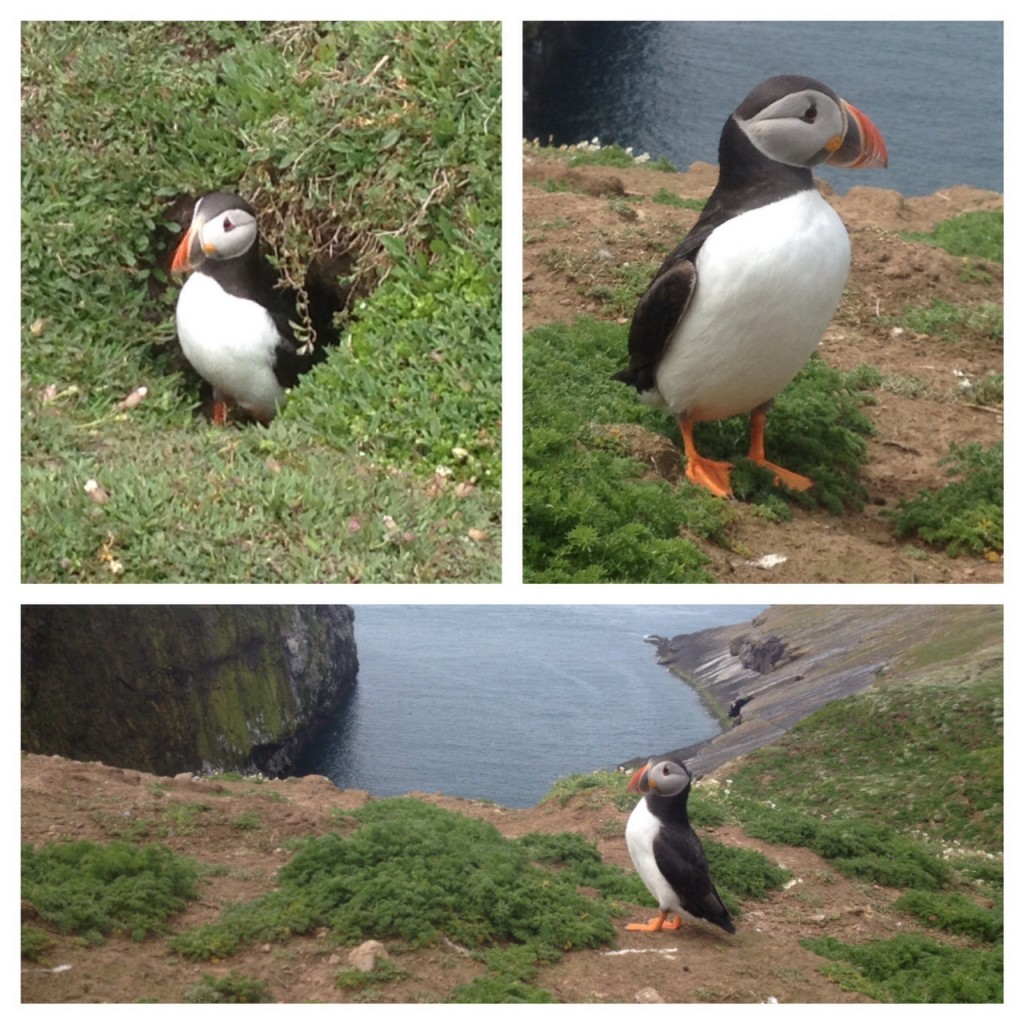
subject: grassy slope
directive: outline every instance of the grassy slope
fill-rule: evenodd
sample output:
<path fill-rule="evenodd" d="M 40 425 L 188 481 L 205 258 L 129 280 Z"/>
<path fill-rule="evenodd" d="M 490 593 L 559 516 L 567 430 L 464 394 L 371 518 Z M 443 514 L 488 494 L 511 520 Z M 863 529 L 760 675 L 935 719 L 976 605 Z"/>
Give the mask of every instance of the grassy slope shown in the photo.
<path fill-rule="evenodd" d="M 500 29 L 497 25 L 389 24 L 298 25 L 50 23 L 25 25 L 22 38 L 24 117 L 22 220 L 23 579 L 30 582 L 119 580 L 129 582 L 479 581 L 499 579 L 500 486 Z M 325 251 L 335 228 L 357 262 L 347 269 L 360 301 L 342 326 L 342 344 L 301 384 L 272 426 L 214 430 L 193 415 L 198 383 L 178 355 L 172 318 L 176 293 L 163 272 L 180 226 L 171 219 L 176 200 L 226 186 L 248 195 L 264 210 L 263 231 L 285 275 L 296 281 L 312 257 Z M 130 411 L 116 404 L 141 384 L 149 388 L 145 401 Z M 95 478 L 111 497 L 96 503 L 82 489 Z"/>

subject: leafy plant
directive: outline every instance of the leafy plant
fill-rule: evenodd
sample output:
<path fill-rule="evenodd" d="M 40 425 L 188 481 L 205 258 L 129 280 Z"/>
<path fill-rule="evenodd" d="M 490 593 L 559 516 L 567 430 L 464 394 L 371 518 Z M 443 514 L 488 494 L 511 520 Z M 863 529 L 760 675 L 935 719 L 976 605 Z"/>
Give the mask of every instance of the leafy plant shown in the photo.
<path fill-rule="evenodd" d="M 876 940 L 860 945 L 845 944 L 831 937 L 801 940 L 802 946 L 834 962 L 822 970 L 845 990 L 859 991 L 881 1002 L 912 1003 L 989 1003 L 1002 1001 L 1003 956 L 1001 947 L 979 950 L 945 946 L 919 934 L 904 934 L 891 939 Z"/>
<path fill-rule="evenodd" d="M 242 943 L 270 940 L 327 926 L 340 941 L 355 941 L 366 934 L 404 939 L 415 947 L 429 945 L 444 935 L 473 949 L 499 942 L 532 943 L 536 948 L 561 951 L 606 943 L 614 933 L 607 905 L 578 893 L 572 883 L 532 865 L 522 847 L 501 838 L 494 826 L 408 799 L 376 800 L 352 815 L 357 830 L 344 837 L 336 833 L 307 840 L 278 875 L 278 888 L 257 900 L 225 909 L 218 922 L 182 933 L 171 940 L 172 949 L 193 959 L 229 955 Z"/>
<path fill-rule="evenodd" d="M 949 455 L 942 460 L 952 481 L 940 490 L 921 490 L 915 498 L 902 499 L 894 515 L 894 530 L 897 537 L 917 536 L 928 543 L 943 548 L 951 555 L 1000 553 L 1003 549 L 1003 448 L 1001 443 L 984 450 L 979 443 L 963 446 L 951 445 Z"/>
<path fill-rule="evenodd" d="M 34 906 L 41 919 L 54 923 L 61 931 L 79 934 L 95 944 L 113 932 L 124 932 L 137 941 L 164 930 L 167 918 L 183 910 L 188 902 L 197 898 L 196 881 L 199 873 L 195 863 L 158 844 L 139 848 L 119 841 L 106 844 L 81 841 L 69 843 L 56 843 L 37 848 L 27 843 L 22 848 L 22 896 Z"/>
<path fill-rule="evenodd" d="M 969 898 L 959 893 L 938 893 L 916 890 L 908 890 L 897 899 L 894 905 L 895 909 L 907 911 L 925 923 L 953 934 L 963 935 L 985 942 L 996 942 L 1003 938 L 1003 923 L 1001 909 L 997 910 L 979 906 Z"/>
<path fill-rule="evenodd" d="M 237 1004 L 266 1003 L 273 1002 L 267 983 L 262 979 L 255 978 L 231 971 L 227 976 L 216 977 L 205 973 L 200 982 L 190 988 L 182 1000 L 186 1003 L 222 1003 Z"/>
<path fill-rule="evenodd" d="M 31 925 L 21 924 L 21 955 L 23 959 L 38 963 L 44 954 L 55 945 L 52 935 L 43 930 Z"/>

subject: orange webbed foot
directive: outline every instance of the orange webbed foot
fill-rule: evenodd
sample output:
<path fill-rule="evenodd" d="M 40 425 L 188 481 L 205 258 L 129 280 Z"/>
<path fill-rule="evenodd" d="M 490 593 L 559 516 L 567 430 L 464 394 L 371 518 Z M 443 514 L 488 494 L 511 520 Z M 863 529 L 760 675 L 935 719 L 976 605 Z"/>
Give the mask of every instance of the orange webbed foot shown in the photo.
<path fill-rule="evenodd" d="M 645 923 L 630 923 L 625 926 L 627 930 L 634 931 L 653 932 L 661 930 L 673 930 L 678 929 L 681 925 L 681 918 L 677 915 L 672 915 L 672 920 L 668 920 L 669 916 L 664 910 L 655 917 L 651 918 Z"/>
<path fill-rule="evenodd" d="M 774 473 L 776 485 L 783 485 L 795 491 L 805 491 L 814 486 L 812 479 L 785 469 L 764 459 L 753 460 L 759 465 Z"/>
<path fill-rule="evenodd" d="M 697 451 L 693 436 L 694 422 L 685 418 L 680 418 L 679 423 L 682 435 L 686 460 L 686 476 L 693 483 L 708 490 L 717 497 L 732 498 L 730 475 L 732 467 L 730 463 L 705 458 Z"/>

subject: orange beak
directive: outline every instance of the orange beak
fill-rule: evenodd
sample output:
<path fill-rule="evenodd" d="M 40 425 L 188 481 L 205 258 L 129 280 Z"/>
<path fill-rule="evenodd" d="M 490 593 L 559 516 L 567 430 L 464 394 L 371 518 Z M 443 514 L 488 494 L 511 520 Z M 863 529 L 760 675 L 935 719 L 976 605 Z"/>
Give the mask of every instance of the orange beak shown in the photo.
<path fill-rule="evenodd" d="M 649 792 L 651 788 L 648 773 L 650 766 L 650 761 L 634 773 L 627 786 L 627 791 L 645 793 Z"/>
<path fill-rule="evenodd" d="M 171 265 L 171 273 L 177 277 L 197 268 L 204 260 L 204 256 L 201 242 L 200 231 L 202 224 L 202 220 L 194 219 L 176 250 Z"/>
<path fill-rule="evenodd" d="M 831 165 L 848 168 L 886 168 L 888 163 L 888 156 L 885 142 L 880 132 L 869 118 L 848 102 L 840 100 L 847 115 L 847 131 L 841 142 L 832 154 L 825 162 Z"/>

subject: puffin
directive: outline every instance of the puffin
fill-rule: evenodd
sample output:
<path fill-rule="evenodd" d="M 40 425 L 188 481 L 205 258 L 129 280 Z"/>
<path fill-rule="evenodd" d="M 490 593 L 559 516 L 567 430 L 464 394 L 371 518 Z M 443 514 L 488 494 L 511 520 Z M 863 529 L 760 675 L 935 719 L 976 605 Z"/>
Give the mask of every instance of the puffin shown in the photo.
<path fill-rule="evenodd" d="M 841 219 L 816 188 L 811 168 L 821 163 L 844 168 L 885 168 L 889 160 L 884 138 L 869 118 L 823 83 L 800 75 L 771 77 L 754 88 L 727 119 L 720 137 L 718 183 L 693 228 L 661 265 L 635 307 L 628 336 L 629 365 L 612 377 L 635 388 L 641 401 L 669 410 L 681 427 L 688 480 L 720 497 L 731 498 L 730 464 L 700 456 L 693 439 L 694 424 L 751 412 L 749 459 L 773 471 L 776 484 L 807 491 L 813 481 L 768 461 L 765 454 L 765 420 L 774 397 L 793 379 L 816 348 L 842 296 L 851 261 L 849 236 Z"/>
<path fill-rule="evenodd" d="M 640 877 L 658 904 L 659 913 L 645 923 L 628 923 L 625 928 L 632 931 L 654 931 L 680 928 L 684 914 L 712 923 L 729 933 L 735 933 L 735 926 L 711 879 L 707 859 L 700 840 L 689 823 L 687 805 L 692 777 L 682 760 L 667 755 L 652 758 L 631 777 L 627 790 L 644 794 L 628 818 L 625 834 L 629 854 Z"/>
<path fill-rule="evenodd" d="M 174 254 L 170 269 L 176 277 L 191 272 L 180 292 L 176 308 L 176 326 L 183 353 L 196 372 L 213 387 L 214 402 L 212 420 L 216 425 L 227 422 L 227 404 L 229 400 L 262 423 L 269 423 L 285 400 L 287 390 L 296 384 L 299 373 L 308 367 L 290 323 L 287 309 L 275 287 L 273 271 L 260 255 L 256 210 L 238 194 L 216 191 L 197 200 L 189 227 Z"/>

